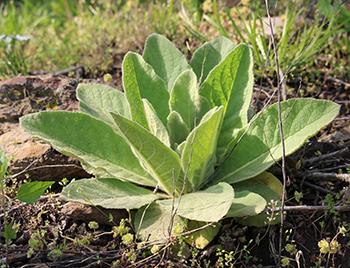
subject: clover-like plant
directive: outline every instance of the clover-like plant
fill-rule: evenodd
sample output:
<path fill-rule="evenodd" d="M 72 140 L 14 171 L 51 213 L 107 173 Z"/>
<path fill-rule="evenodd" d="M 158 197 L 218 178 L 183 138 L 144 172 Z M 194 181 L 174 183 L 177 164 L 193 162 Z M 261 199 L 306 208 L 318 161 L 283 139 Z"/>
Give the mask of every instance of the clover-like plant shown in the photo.
<path fill-rule="evenodd" d="M 80 100 L 80 112 L 46 111 L 21 117 L 21 124 L 28 132 L 50 143 L 56 149 L 64 154 L 78 158 L 87 171 L 94 174 L 95 178 L 77 180 L 70 183 L 61 193 L 65 199 L 106 208 L 134 210 L 134 226 L 139 238 L 163 242 L 168 236 L 199 228 L 191 237 L 197 247 L 204 247 L 217 233 L 218 225 L 201 228 L 208 223 L 215 223 L 226 217 L 233 217 L 243 224 L 260 226 L 266 223 L 267 215 L 263 212 L 270 200 L 280 200 L 282 186 L 279 180 L 265 171 L 282 157 L 281 141 L 278 126 L 277 103 L 267 107 L 253 117 L 249 115 L 253 89 L 253 60 L 250 48 L 246 44 L 235 45 L 228 39 L 220 37 L 203 45 L 195 51 L 190 63 L 172 43 L 161 35 L 153 34 L 146 41 L 143 56 L 132 52 L 126 54 L 122 67 L 122 73 L 124 93 L 105 85 L 95 84 L 79 84 L 76 97 Z M 282 117 L 287 155 L 293 153 L 309 138 L 334 119 L 339 110 L 339 106 L 329 101 L 310 99 L 291 99 L 281 103 Z"/>

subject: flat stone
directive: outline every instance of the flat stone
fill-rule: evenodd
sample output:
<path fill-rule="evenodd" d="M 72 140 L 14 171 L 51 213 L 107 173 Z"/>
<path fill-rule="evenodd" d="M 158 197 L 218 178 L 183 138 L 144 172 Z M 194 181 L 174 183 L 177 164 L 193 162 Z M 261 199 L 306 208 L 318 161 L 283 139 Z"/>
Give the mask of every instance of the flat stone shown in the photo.
<path fill-rule="evenodd" d="M 17 174 L 30 166 L 26 172 L 18 178 L 25 178 L 25 176 L 29 176 L 33 180 L 52 180 L 59 181 L 65 178 L 75 178 L 90 177 L 90 175 L 84 171 L 77 160 L 64 156 L 53 149 L 50 145 L 33 138 L 23 130 L 20 126 L 16 125 L 11 130 L 0 136 L 0 146 L 10 160 L 10 166 L 9 168 L 10 174 Z"/>
<path fill-rule="evenodd" d="M 78 103 L 76 99 L 76 88 L 79 81 L 75 79 L 46 75 L 48 76 L 27 76 L 15 77 L 11 79 L 0 82 L 0 147 L 10 159 L 9 174 L 17 174 L 25 169 L 27 171 L 17 178 L 24 178 L 28 175 L 31 180 L 60 180 L 64 178 L 75 178 L 90 177 L 90 175 L 84 171 L 77 160 L 65 156 L 53 149 L 50 145 L 32 137 L 19 127 L 19 118 L 24 115 L 44 110 L 64 110 L 73 111 L 78 109 Z"/>

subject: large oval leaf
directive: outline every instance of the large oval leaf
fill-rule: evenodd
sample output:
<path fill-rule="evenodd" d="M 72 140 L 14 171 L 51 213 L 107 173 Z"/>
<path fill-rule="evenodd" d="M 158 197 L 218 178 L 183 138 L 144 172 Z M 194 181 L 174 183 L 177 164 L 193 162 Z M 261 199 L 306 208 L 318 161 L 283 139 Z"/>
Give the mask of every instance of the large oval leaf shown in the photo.
<path fill-rule="evenodd" d="M 248 122 L 248 111 L 252 96 L 254 79 L 253 76 L 253 61 L 251 49 L 246 45 L 242 44 L 236 47 L 227 55 L 225 59 L 218 64 L 209 74 L 203 83 L 200 90 L 200 94 L 208 99 L 212 104 L 212 106 L 224 106 L 225 112 L 223 123 L 218 143 L 217 155 L 220 159 L 226 152 L 227 144 L 235 137 L 239 129 L 245 126 Z"/>
<path fill-rule="evenodd" d="M 144 170 L 126 142 L 109 126 L 103 122 L 83 113 L 58 111 L 50 111 L 48 112 L 42 112 L 28 115 L 21 118 L 21 124 L 24 129 L 33 135 L 38 137 L 52 144 L 53 147 L 64 154 L 74 156 L 94 169 L 107 171 L 110 176 L 143 185 L 152 186 L 156 186 L 157 182 Z"/>
<path fill-rule="evenodd" d="M 123 115 L 125 118 L 131 118 L 129 104 L 124 93 L 118 90 L 106 85 L 102 84 L 90 84 L 80 83 L 77 88 L 77 98 L 79 101 L 80 111 L 90 115 L 105 122 L 109 124 L 114 124 L 114 120 L 110 114 L 112 112 Z"/>
<path fill-rule="evenodd" d="M 168 89 L 172 88 L 177 77 L 185 70 L 190 68 L 184 55 L 176 48 L 174 44 L 165 37 L 161 35 L 157 34 L 151 34 L 147 39 L 145 44 L 143 57 L 147 63 L 151 65 L 159 77 L 161 77 L 167 84 Z"/>
<path fill-rule="evenodd" d="M 223 107 L 216 107 L 209 111 L 203 118 L 199 125 L 191 132 L 187 138 L 182 151 L 181 161 L 187 178 L 191 185 L 193 191 L 198 190 L 202 185 L 206 183 L 206 179 L 214 172 L 214 166 L 216 158 L 215 156 L 218 136 L 219 136 L 223 112 Z"/>
<path fill-rule="evenodd" d="M 72 182 L 64 188 L 61 194 L 64 199 L 95 206 L 100 206 L 109 209 L 137 209 L 152 202 L 160 197 L 155 194 L 151 191 L 128 182 L 121 181 L 114 178 L 100 178 L 98 179 L 83 179 Z"/>
<path fill-rule="evenodd" d="M 177 208 L 176 213 L 180 216 L 184 218 L 197 221 L 210 222 L 217 222 L 225 216 L 231 207 L 234 196 L 234 192 L 232 187 L 228 184 L 224 183 L 220 183 L 204 190 L 186 194 L 174 200 L 162 200 L 156 201 L 160 204 L 164 206 L 173 207 Z"/>
<path fill-rule="evenodd" d="M 169 109 L 168 105 L 169 95 L 164 81 L 156 74 L 151 66 L 145 62 L 141 55 L 136 54 L 138 53 L 128 52 L 124 58 L 123 63 L 123 68 L 122 72 L 124 89 L 129 103 L 133 120 L 147 128 L 147 121 L 143 109 L 142 98 L 146 98 L 152 105 L 161 121 L 165 124 L 167 116 L 169 113 Z"/>
<path fill-rule="evenodd" d="M 235 196 L 229 211 L 226 216 L 227 217 L 243 217 L 256 215 L 262 212 L 265 208 L 267 203 L 265 199 L 261 196 L 258 194 L 251 191 L 251 189 L 247 190 L 243 190 L 239 191 L 239 188 L 235 188 Z"/>
<path fill-rule="evenodd" d="M 134 227 L 138 238 L 143 239 L 141 240 L 157 243 L 164 243 L 170 238 L 173 233 L 173 231 L 177 224 L 181 224 L 182 221 L 180 217 L 171 213 L 171 208 L 167 206 L 163 206 L 156 202 L 155 202 L 150 205 L 139 209 L 136 214 L 134 220 Z"/>
<path fill-rule="evenodd" d="M 201 46 L 195 51 L 193 55 L 190 63 L 200 83 L 205 80 L 208 74 L 216 65 L 220 63 L 221 60 L 225 58 L 230 51 L 234 48 L 233 42 L 226 37 L 220 36 L 209 42 L 207 42 Z"/>
<path fill-rule="evenodd" d="M 257 194 L 265 199 L 266 204 L 270 203 L 273 200 L 279 204 L 282 196 L 283 185 L 274 175 L 268 172 L 264 172 L 249 180 L 244 181 L 234 184 L 235 189 L 239 192 L 245 191 L 249 191 L 253 192 Z M 280 222 L 280 214 L 276 213 L 275 215 L 269 215 L 263 210 L 260 214 L 253 216 L 237 219 L 241 224 L 246 225 L 261 227 L 267 224 L 276 224 Z"/>
<path fill-rule="evenodd" d="M 282 155 L 282 146 L 279 131 L 278 122 L 277 103 L 263 110 L 253 118 L 251 123 L 242 137 L 229 156 L 219 168 L 216 177 L 215 182 L 224 181 L 231 183 L 242 181 L 255 176 L 259 174 L 281 159 Z M 340 106 L 330 101 L 311 99 L 291 99 L 281 103 L 282 117 L 283 126 L 286 151 L 286 156 L 292 153 L 296 150 L 310 137 L 316 134 L 320 129 L 328 124 L 337 116 Z"/>
<path fill-rule="evenodd" d="M 184 177 L 181 165 L 180 160 L 177 154 L 149 132 L 138 124 L 119 115 L 112 114 L 116 124 L 123 135 L 124 139 L 128 141 L 147 170 L 153 177 L 157 179 L 159 187 L 170 195 L 176 195 L 180 193 L 182 188 L 184 187 L 186 193 L 188 191 L 188 187 L 183 185 L 184 183 Z"/>

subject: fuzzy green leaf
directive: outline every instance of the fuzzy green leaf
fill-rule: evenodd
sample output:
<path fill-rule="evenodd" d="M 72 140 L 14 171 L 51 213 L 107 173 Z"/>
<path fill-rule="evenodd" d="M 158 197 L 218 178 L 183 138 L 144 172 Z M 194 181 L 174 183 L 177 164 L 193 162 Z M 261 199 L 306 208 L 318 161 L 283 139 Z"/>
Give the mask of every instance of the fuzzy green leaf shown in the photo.
<path fill-rule="evenodd" d="M 217 222 L 225 216 L 231 207 L 234 196 L 234 192 L 232 187 L 228 184 L 224 183 L 220 183 L 204 190 L 182 195 L 181 197 L 174 200 L 166 199 L 168 200 L 162 200 L 156 201 L 160 204 L 164 206 L 172 207 L 174 202 L 174 207 L 179 209 L 175 212 L 180 216 L 184 218 L 197 221 L 210 222 Z"/>
<path fill-rule="evenodd" d="M 163 206 L 158 203 L 159 202 L 155 202 L 150 205 L 139 209 L 136 214 L 134 220 L 134 227 L 136 231 L 137 237 L 143 240 L 153 242 L 164 243 L 170 237 L 169 230 L 172 231 L 177 224 L 181 223 L 182 220 L 177 215 L 173 216 L 171 212 L 171 208 L 167 206 Z"/>
<path fill-rule="evenodd" d="M 185 141 L 190 131 L 186 124 L 179 113 L 175 111 L 171 111 L 168 117 L 167 127 L 170 138 L 171 144 L 173 147 L 177 147 L 174 145 L 178 145 Z"/>
<path fill-rule="evenodd" d="M 50 143 L 56 149 L 66 155 L 73 156 L 93 169 L 106 171 L 110 176 L 143 185 L 152 186 L 156 186 L 156 181 L 152 178 L 144 170 L 126 142 L 109 126 L 103 122 L 88 115 L 82 113 L 59 111 L 50 111 L 48 112 L 42 112 L 28 115 L 21 118 L 21 124 L 24 129 L 33 135 L 38 137 Z"/>
<path fill-rule="evenodd" d="M 189 135 L 186 140 L 184 147 L 183 146 L 181 161 L 184 169 L 193 191 L 199 189 L 202 185 L 206 183 L 206 179 L 214 172 L 214 166 L 216 158 L 215 156 L 218 136 L 219 136 L 223 112 L 223 107 L 216 107 L 211 110 L 205 115 L 200 123 Z"/>
<path fill-rule="evenodd" d="M 148 127 L 151 133 L 155 136 L 166 145 L 170 148 L 170 139 L 166 128 L 157 115 L 153 107 L 148 101 L 147 99 L 142 99 L 144 105 L 144 109 L 147 121 Z"/>
<path fill-rule="evenodd" d="M 148 204 L 159 198 L 159 197 L 151 191 L 128 182 L 126 182 L 113 178 L 100 178 L 98 179 L 83 179 L 72 182 L 63 189 L 62 196 L 67 200 L 95 206 L 100 206 L 109 209 L 136 209 Z"/>
<path fill-rule="evenodd" d="M 151 34 L 147 39 L 145 45 L 144 52 L 143 56 L 146 62 L 151 65 L 159 77 L 161 77 L 166 83 L 169 90 L 172 88 L 177 77 L 185 70 L 190 68 L 184 55 L 176 48 L 174 44 L 165 37 L 161 35 L 157 34 Z"/>
<path fill-rule="evenodd" d="M 169 103 L 171 111 L 175 111 L 179 113 L 189 129 L 192 129 L 196 121 L 196 115 L 200 109 L 200 101 L 199 90 L 196 76 L 192 70 L 186 70 L 178 76 L 176 80 L 173 88 L 171 92 Z"/>
<path fill-rule="evenodd" d="M 230 155 L 219 168 L 216 176 L 216 181 L 224 181 L 231 183 L 242 181 L 254 177 L 267 169 L 282 157 L 282 148 L 278 124 L 277 103 L 270 106 L 255 116 L 243 136 L 235 147 Z M 286 155 L 289 155 L 299 148 L 309 138 L 314 135 L 323 127 L 330 123 L 337 115 L 339 111 L 339 105 L 329 101 L 312 99 L 292 99 L 281 102 L 282 118 L 286 150 Z"/>
<path fill-rule="evenodd" d="M 80 83 L 77 88 L 77 99 L 79 100 L 80 110 L 82 112 L 88 114 L 109 124 L 114 124 L 113 117 L 109 114 L 112 112 L 123 115 L 124 117 L 131 118 L 129 105 L 127 100 L 125 94 L 118 90 L 106 85 L 100 84 L 90 84 Z"/>
<path fill-rule="evenodd" d="M 124 58 L 123 63 L 123 85 L 131 110 L 132 119 L 147 128 L 147 122 L 145 113 L 143 109 L 142 98 L 146 98 L 152 105 L 157 113 L 158 116 L 165 125 L 166 119 L 169 113 L 169 109 L 168 105 L 169 95 L 164 81 L 156 74 L 151 66 L 145 62 L 141 55 L 136 54 L 138 53 L 128 52 Z"/>
<path fill-rule="evenodd" d="M 249 180 L 244 181 L 234 184 L 236 192 L 249 191 L 257 194 L 265 199 L 266 204 L 270 203 L 273 200 L 277 202 L 277 206 L 279 204 L 282 196 L 283 185 L 275 176 L 268 172 L 264 172 Z M 280 222 L 280 214 L 276 213 L 275 215 L 269 215 L 264 211 L 257 215 L 239 219 L 237 219 L 241 224 L 245 225 L 261 227 L 267 224 L 276 224 Z"/>
<path fill-rule="evenodd" d="M 234 139 L 239 129 L 245 126 L 248 122 L 248 111 L 252 96 L 254 79 L 253 76 L 253 64 L 252 53 L 247 45 L 241 44 L 236 47 L 227 55 L 225 59 L 218 64 L 209 74 L 203 83 L 200 90 L 200 94 L 209 100 L 212 106 L 224 106 L 225 110 L 224 118 L 218 144 L 217 154 L 220 158 L 226 153 L 227 145 L 232 139 Z"/>
<path fill-rule="evenodd" d="M 235 187 L 235 196 L 233 200 L 233 202 L 229 211 L 226 216 L 227 217 L 243 217 L 256 215 L 262 212 L 265 208 L 267 203 L 265 199 L 261 196 L 259 194 L 255 193 L 250 190 L 251 189 L 247 190 L 238 191 L 238 188 Z"/>
<path fill-rule="evenodd" d="M 216 65 L 220 63 L 220 61 L 226 57 L 229 52 L 233 50 L 234 46 L 233 42 L 226 37 L 220 36 L 211 41 L 204 44 L 197 49 L 194 53 L 192 57 L 190 65 L 191 65 L 200 82 L 204 81 L 209 73 Z"/>
<path fill-rule="evenodd" d="M 120 131 L 128 142 L 132 147 L 148 172 L 155 178 L 156 178 L 161 189 L 170 195 L 177 194 L 182 190 L 184 176 L 182 170 L 180 160 L 177 154 L 149 132 L 138 124 L 119 115 L 112 114 L 115 121 Z M 185 187 L 185 191 L 187 191 L 187 187 Z"/>

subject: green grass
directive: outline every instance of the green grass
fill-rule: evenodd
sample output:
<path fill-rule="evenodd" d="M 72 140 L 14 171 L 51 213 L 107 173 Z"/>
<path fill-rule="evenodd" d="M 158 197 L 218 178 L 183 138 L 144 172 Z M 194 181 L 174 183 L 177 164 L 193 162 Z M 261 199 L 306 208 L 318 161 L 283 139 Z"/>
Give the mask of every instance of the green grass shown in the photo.
<path fill-rule="evenodd" d="M 280 67 L 284 74 L 297 75 L 315 64 L 318 56 L 325 53 L 325 50 L 331 45 L 334 51 L 340 50 L 341 46 L 332 42 L 341 32 L 341 22 L 335 19 L 340 7 L 334 6 L 333 12 L 331 16 L 324 16 L 319 7 L 313 7 L 310 12 L 310 6 L 303 5 L 290 1 L 279 1 L 277 6 L 270 6 L 272 15 L 278 18 L 280 25 L 274 27 L 275 38 L 277 45 Z M 191 33 L 199 39 L 208 39 L 214 33 L 210 30 L 208 35 L 199 31 L 205 25 L 216 30 L 216 34 L 223 35 L 234 40 L 238 43 L 243 42 L 250 44 L 253 49 L 255 60 L 255 72 L 260 76 L 272 76 L 275 69 L 275 57 L 272 46 L 270 32 L 264 4 L 260 1 L 249 1 L 249 4 L 239 4 L 232 7 L 218 6 L 216 1 L 213 1 L 212 7 L 203 16 L 201 21 L 197 25 L 194 21 L 189 21 L 188 16 L 185 18 L 184 22 Z"/>
<path fill-rule="evenodd" d="M 135 1 L 128 1 L 124 3 L 120 1 L 90 1 L 95 3 L 90 5 L 89 1 L 58 0 L 56 1 L 25 1 L 21 4 L 12 2 L 2 6 L 0 12 L 0 34 L 11 36 L 19 34 L 29 36 L 30 40 L 24 43 L 14 40 L 10 46 L 3 41 L 0 41 L 0 77 L 22 74 L 35 71 L 55 71 L 74 66 L 82 65 L 89 74 L 93 76 L 116 69 L 116 64 L 120 59 L 120 55 L 129 50 L 139 50 L 146 36 L 155 31 L 176 37 L 180 34 L 175 27 L 176 18 L 173 14 L 173 2 L 152 4 L 152 2 L 142 3 Z"/>
<path fill-rule="evenodd" d="M 81 1 L 69 0 L 44 0 L 32 1 L 28 0 L 14 1 L 10 0 L 0 5 L 0 36 L 5 35 L 0 42 L 0 78 L 40 71 L 53 72 L 75 66 L 83 66 L 87 76 L 92 77 L 100 76 L 105 73 L 117 72 L 123 55 L 128 50 L 140 51 L 146 36 L 153 32 L 164 34 L 176 43 L 187 54 L 193 52 L 198 44 L 220 34 L 228 37 L 238 43 L 243 42 L 250 44 L 253 48 L 255 60 L 255 73 L 260 77 L 272 77 L 274 73 L 274 55 L 269 35 L 267 34 L 266 11 L 263 2 L 255 0 L 246 1 L 230 7 L 223 5 L 224 1 L 195 0 L 169 1 L 127 1 L 85 0 Z M 281 1 L 271 7 L 271 14 L 281 19 L 282 25 L 276 28 L 275 35 L 282 72 L 294 77 L 301 73 L 318 72 L 316 64 L 326 58 L 334 65 L 334 75 L 348 77 L 348 61 L 350 50 L 349 33 L 350 11 L 341 4 L 340 0 L 331 5 L 329 0 L 320 0 L 310 12 L 310 7 L 297 2 Z M 5 42 L 6 37 L 17 35 L 29 36 L 29 41 L 20 41 L 13 37 L 10 44 Z"/>

